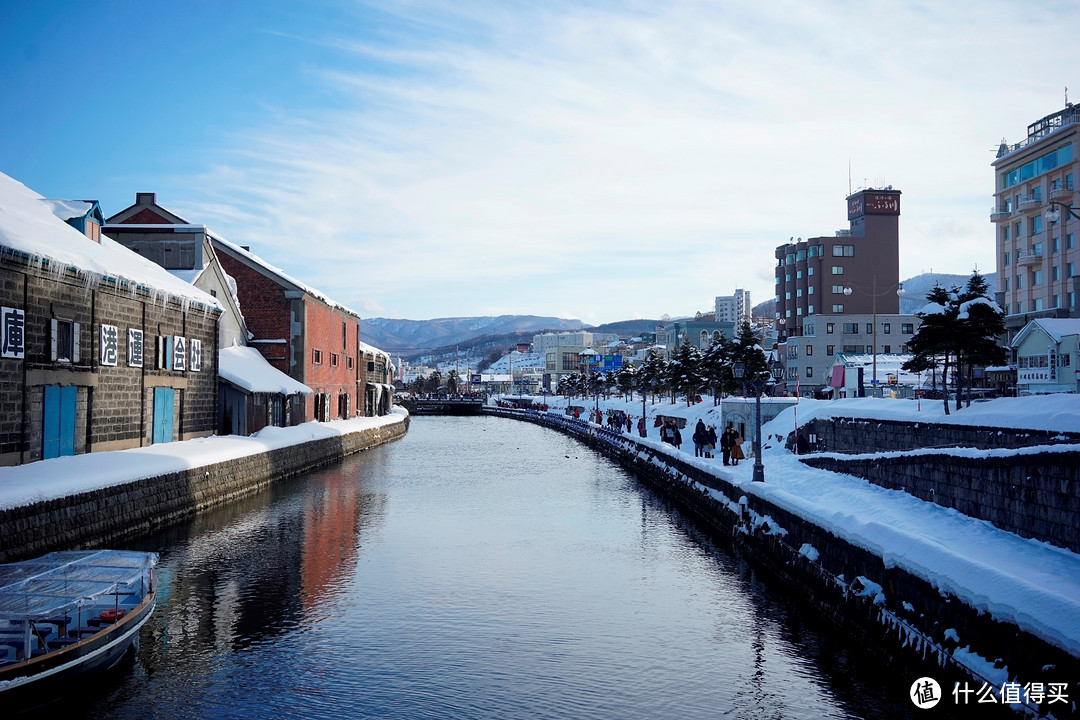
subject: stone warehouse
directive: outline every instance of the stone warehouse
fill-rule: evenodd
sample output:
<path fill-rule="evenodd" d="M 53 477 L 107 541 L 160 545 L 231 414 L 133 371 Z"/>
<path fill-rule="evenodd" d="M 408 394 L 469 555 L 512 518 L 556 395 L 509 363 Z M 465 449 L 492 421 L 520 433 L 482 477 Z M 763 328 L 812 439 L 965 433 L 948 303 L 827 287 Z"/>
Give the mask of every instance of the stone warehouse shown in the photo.
<path fill-rule="evenodd" d="M 12 179 L 0 173 L 0 305 L 2 309 L 0 377 L 0 464 L 14 465 L 57 456 L 126 448 L 211 435 L 216 427 L 218 325 L 222 307 L 214 297 L 172 276 L 164 269 L 100 235 L 100 213 L 71 217 L 69 201 L 61 215 L 57 201 L 49 201 Z"/>

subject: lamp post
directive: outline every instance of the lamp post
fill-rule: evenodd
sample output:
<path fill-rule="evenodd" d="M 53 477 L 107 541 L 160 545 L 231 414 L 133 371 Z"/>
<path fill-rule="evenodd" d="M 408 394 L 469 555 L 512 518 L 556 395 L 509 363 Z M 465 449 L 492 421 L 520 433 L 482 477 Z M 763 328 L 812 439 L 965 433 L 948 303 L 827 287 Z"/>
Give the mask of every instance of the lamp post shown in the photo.
<path fill-rule="evenodd" d="M 877 297 L 885 295 L 891 291 L 893 286 L 879 294 L 876 289 L 876 274 L 872 282 L 872 292 L 868 293 L 849 287 L 845 287 L 843 291 L 845 296 L 850 296 L 853 292 L 857 292 L 862 295 L 870 295 L 872 299 L 872 386 L 876 391 L 877 385 L 877 314 L 876 309 Z M 903 283 L 897 283 L 895 292 L 899 297 L 902 293 L 903 289 Z"/>
<path fill-rule="evenodd" d="M 761 440 L 761 415 L 760 406 L 761 392 L 768 381 L 768 373 L 763 371 L 758 373 L 756 377 L 748 380 L 748 384 L 755 394 L 755 435 L 753 444 L 755 460 L 752 478 L 753 482 L 764 482 L 764 470 L 762 461 Z M 771 365 L 771 373 L 774 379 L 778 381 L 783 377 L 784 370 L 782 362 L 774 361 Z M 745 379 L 745 364 L 737 361 L 733 365 L 733 373 L 736 380 L 741 381 Z"/>
<path fill-rule="evenodd" d="M 1066 213 L 1076 219 L 1080 219 L 1080 215 L 1078 215 L 1071 205 L 1067 205 L 1053 200 L 1049 200 L 1050 209 L 1046 211 L 1045 216 L 1046 220 L 1051 223 L 1055 223 L 1060 220 L 1061 212 L 1059 208 L 1063 208 Z"/>

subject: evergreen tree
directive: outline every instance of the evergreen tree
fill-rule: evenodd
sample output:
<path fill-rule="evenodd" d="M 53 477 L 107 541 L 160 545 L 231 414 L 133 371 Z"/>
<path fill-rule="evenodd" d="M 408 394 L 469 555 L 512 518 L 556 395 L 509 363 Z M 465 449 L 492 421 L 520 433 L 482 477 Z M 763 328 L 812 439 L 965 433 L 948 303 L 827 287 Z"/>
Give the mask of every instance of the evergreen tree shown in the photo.
<path fill-rule="evenodd" d="M 743 383 L 750 383 L 756 380 L 762 381 L 770 377 L 767 358 L 761 344 L 760 336 L 756 333 L 748 319 L 744 319 L 734 342 L 732 357 L 732 362 L 742 362 L 744 366 Z"/>
<path fill-rule="evenodd" d="M 451 369 L 448 374 L 447 381 L 447 390 L 449 394 L 457 394 L 459 380 L 457 370 L 455 369 Z"/>
<path fill-rule="evenodd" d="M 666 362 L 662 355 L 656 350 L 649 350 L 646 355 L 638 370 L 639 388 L 648 389 L 653 395 L 654 402 L 656 393 L 663 392 L 666 387 Z"/>
<path fill-rule="evenodd" d="M 691 406 L 691 398 L 698 393 L 706 384 L 701 369 L 702 358 L 699 349 L 690 343 L 688 339 L 684 339 L 682 345 L 674 352 L 668 369 L 669 383 L 675 393 L 686 395 L 687 406 Z"/>
<path fill-rule="evenodd" d="M 958 362 L 957 372 L 960 377 L 966 376 L 965 389 L 970 388 L 976 366 L 1000 365 L 1006 362 L 1009 353 L 999 343 L 997 339 L 1005 333 L 1005 313 L 989 296 L 989 286 L 984 277 L 976 271 L 971 277 L 958 297 L 958 328 L 955 336 Z M 955 406 L 959 409 L 961 400 L 960 382 Z M 970 392 L 966 392 L 966 402 L 970 405 Z"/>
<path fill-rule="evenodd" d="M 953 336 L 957 331 L 957 319 L 958 312 L 955 300 L 960 288 L 954 287 L 951 292 L 938 284 L 927 294 L 927 305 L 916 314 L 922 321 L 919 328 L 907 345 L 913 357 L 901 367 L 910 372 L 917 372 L 936 366 L 939 355 L 942 359 L 942 383 L 945 415 L 949 415 L 948 394 L 948 375 L 953 349 Z"/>
<path fill-rule="evenodd" d="M 615 372 L 616 387 L 625 397 L 629 394 L 629 399 L 633 401 L 633 391 L 634 383 L 637 374 L 635 366 L 629 362 L 624 362 Z"/>
<path fill-rule="evenodd" d="M 712 393 L 714 401 L 714 406 L 719 404 L 722 393 L 732 393 L 735 388 L 734 378 L 731 369 L 731 363 L 730 358 L 733 351 L 733 343 L 721 332 L 719 337 L 715 338 L 709 348 L 702 354 L 701 373 Z"/>

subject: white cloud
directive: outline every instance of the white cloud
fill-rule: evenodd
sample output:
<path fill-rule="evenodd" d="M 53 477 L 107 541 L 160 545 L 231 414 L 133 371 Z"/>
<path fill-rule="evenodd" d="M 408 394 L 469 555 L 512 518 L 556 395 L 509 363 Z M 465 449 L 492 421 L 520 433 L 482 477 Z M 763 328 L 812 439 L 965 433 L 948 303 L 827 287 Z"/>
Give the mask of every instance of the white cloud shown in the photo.
<path fill-rule="evenodd" d="M 1038 73 L 1019 72 L 1018 60 L 1057 46 L 1065 58 L 1078 12 L 1071 5 L 1036 9 L 1008 1 L 976 5 L 781 2 L 756 4 L 684 2 L 634 6 L 454 4 L 414 2 L 393 5 L 380 28 L 348 28 L 322 42 L 342 52 L 336 65 L 310 68 L 310 82 L 329 89 L 336 102 L 332 112 L 283 107 L 263 125 L 238 135 L 231 155 L 197 180 L 207 200 L 190 203 L 190 214 L 354 309 L 379 308 L 392 315 L 413 318 L 510 312 L 572 315 L 597 322 L 710 308 L 714 296 L 747 286 L 756 303 L 772 295 L 773 248 L 790 237 L 828 235 L 845 225 L 849 161 L 853 186 L 891 184 L 903 191 L 901 272 L 993 270 L 993 231 L 988 219 L 994 177 L 989 164 L 1002 133 L 1016 140 L 1030 121 L 1059 108 L 1064 77 L 1055 77 L 1053 63 L 1040 63 Z"/>

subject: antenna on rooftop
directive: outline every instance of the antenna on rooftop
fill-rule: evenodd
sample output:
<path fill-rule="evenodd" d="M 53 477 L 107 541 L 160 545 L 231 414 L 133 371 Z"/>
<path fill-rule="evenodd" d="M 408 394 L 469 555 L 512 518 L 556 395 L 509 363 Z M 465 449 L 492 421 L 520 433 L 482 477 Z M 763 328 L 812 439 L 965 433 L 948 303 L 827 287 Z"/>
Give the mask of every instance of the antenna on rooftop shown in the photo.
<path fill-rule="evenodd" d="M 853 194 L 852 193 L 851 172 L 851 161 L 849 156 L 848 178 L 849 182 L 849 195 Z"/>

